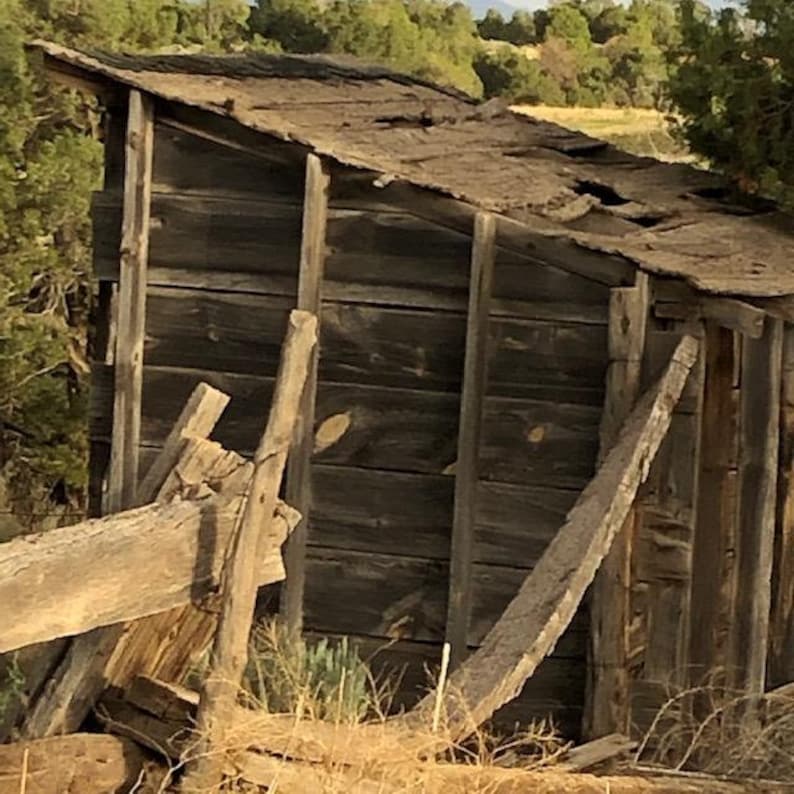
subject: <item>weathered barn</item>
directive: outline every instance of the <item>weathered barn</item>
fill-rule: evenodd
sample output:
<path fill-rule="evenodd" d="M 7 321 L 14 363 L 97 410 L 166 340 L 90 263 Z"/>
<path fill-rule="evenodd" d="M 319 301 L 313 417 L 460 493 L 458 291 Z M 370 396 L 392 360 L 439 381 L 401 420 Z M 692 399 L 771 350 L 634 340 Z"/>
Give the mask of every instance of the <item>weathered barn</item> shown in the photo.
<path fill-rule="evenodd" d="M 105 187 L 94 198 L 95 272 L 99 285 L 92 424 L 92 479 L 96 506 L 108 480 L 135 485 L 195 384 L 205 380 L 233 396 L 216 436 L 229 447 L 250 454 L 261 433 L 289 309 L 322 310 L 319 367 L 303 407 L 308 426 L 289 464 L 286 498 L 308 517 L 290 543 L 284 613 L 309 633 L 355 636 L 389 662 L 407 665 L 402 698 L 411 699 L 446 637 L 456 660 L 476 648 L 554 536 L 640 392 L 658 376 L 685 327 L 701 338 L 700 357 L 636 508 L 601 570 L 588 603 L 503 717 L 507 721 L 551 714 L 568 734 L 594 733 L 645 725 L 665 694 L 724 666 L 735 684 L 752 692 L 794 679 L 794 518 L 788 496 L 794 415 L 794 338 L 786 296 L 794 293 L 792 220 L 762 202 L 735 202 L 717 175 L 631 156 L 604 143 L 386 70 L 314 56 L 98 56 L 39 42 L 48 68 L 65 82 L 98 94 L 107 112 Z M 127 502 L 123 487 L 108 508 Z"/>

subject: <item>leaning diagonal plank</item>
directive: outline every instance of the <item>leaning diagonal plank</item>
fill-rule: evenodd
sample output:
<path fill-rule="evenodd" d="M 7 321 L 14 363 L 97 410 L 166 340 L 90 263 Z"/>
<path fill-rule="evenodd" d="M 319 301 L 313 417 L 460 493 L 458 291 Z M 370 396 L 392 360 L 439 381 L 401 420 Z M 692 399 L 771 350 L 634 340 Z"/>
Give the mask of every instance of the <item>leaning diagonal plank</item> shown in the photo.
<path fill-rule="evenodd" d="M 684 336 L 678 345 L 662 378 L 642 399 L 626 421 L 615 445 L 568 515 L 567 520 L 503 614 L 487 635 L 481 647 L 450 677 L 444 697 L 449 730 L 453 738 L 463 738 L 490 717 L 500 707 L 518 695 L 526 681 L 554 646 L 571 621 L 586 591 L 630 509 L 670 424 L 671 415 L 697 356 L 698 342 L 694 337 Z M 436 693 L 430 693 L 413 711 L 396 720 L 418 727 L 428 725 L 436 699 Z"/>
<path fill-rule="evenodd" d="M 316 340 L 317 320 L 314 314 L 294 309 L 290 316 L 267 424 L 255 455 L 254 469 L 243 515 L 232 539 L 228 557 L 224 566 L 221 611 L 207 678 L 202 691 L 198 714 L 198 727 L 201 737 L 195 763 L 190 765 L 184 786 L 186 790 L 211 790 L 222 781 L 223 760 L 218 751 L 223 747 L 224 735 L 234 714 L 239 687 L 247 663 L 249 635 L 254 613 L 258 582 L 254 563 L 266 540 L 274 530 L 272 518 L 280 487 Z"/>
<path fill-rule="evenodd" d="M 76 635 L 123 621 L 133 620 L 184 604 L 212 590 L 217 584 L 240 503 L 211 497 L 200 500 L 151 505 L 107 517 L 15 539 L 0 546 L 0 653 L 65 636 Z M 282 580 L 283 568 L 279 546 L 286 538 L 295 518 L 288 508 L 278 506 L 273 523 L 274 542 L 265 558 L 256 564 L 255 575 L 261 584 Z"/>

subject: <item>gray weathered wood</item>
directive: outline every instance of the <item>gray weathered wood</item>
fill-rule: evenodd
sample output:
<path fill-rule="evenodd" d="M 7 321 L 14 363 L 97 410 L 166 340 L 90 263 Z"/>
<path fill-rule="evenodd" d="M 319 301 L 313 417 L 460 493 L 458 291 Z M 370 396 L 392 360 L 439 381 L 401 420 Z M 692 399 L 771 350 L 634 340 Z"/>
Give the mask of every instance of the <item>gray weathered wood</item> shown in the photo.
<path fill-rule="evenodd" d="M 471 270 L 465 354 L 455 470 L 455 490 L 450 562 L 449 591 L 446 631 L 446 639 L 451 645 L 451 664 L 454 670 L 466 654 L 466 640 L 472 605 L 472 566 L 473 560 L 481 428 L 487 380 L 489 306 L 492 287 L 496 237 L 496 225 L 493 215 L 481 213 L 475 217 L 471 258 Z"/>
<path fill-rule="evenodd" d="M 617 533 L 631 510 L 638 489 L 668 429 L 671 415 L 698 354 L 698 341 L 689 335 L 682 339 L 660 382 L 643 397 L 630 416 L 595 477 L 583 492 L 568 519 L 503 615 L 486 637 L 480 650 L 469 658 L 450 678 L 444 701 L 453 740 L 466 735 L 517 694 L 568 625 Z M 437 697 L 433 691 L 404 720 L 409 725 L 427 725 Z"/>
<path fill-rule="evenodd" d="M 734 386 L 734 371 L 736 367 L 734 333 L 709 321 L 706 325 L 706 350 L 700 481 L 697 496 L 697 510 L 693 536 L 690 622 L 692 627 L 689 646 L 690 684 L 697 687 L 712 679 L 727 663 L 734 598 L 737 507 L 736 502 L 736 447 L 738 426 L 738 403 Z"/>
<path fill-rule="evenodd" d="M 290 631 L 299 632 L 302 626 L 305 579 L 305 554 L 312 498 L 311 461 L 314 449 L 314 425 L 318 375 L 319 345 L 315 344 L 312 351 L 309 368 L 296 422 L 293 450 L 289 457 L 286 475 L 286 498 L 303 516 L 287 544 L 285 558 L 287 578 L 281 594 L 281 613 Z M 322 327 L 321 307 L 323 274 L 326 254 L 326 232 L 329 186 L 329 178 L 321 159 L 312 154 L 307 157 L 297 308 L 314 314 Z"/>
<path fill-rule="evenodd" d="M 565 753 L 556 768 L 567 773 L 585 771 L 605 762 L 626 754 L 637 747 L 637 742 L 621 734 L 610 734 L 582 745 L 578 745 Z"/>
<path fill-rule="evenodd" d="M 654 304 L 654 315 L 660 319 L 693 320 L 711 320 L 723 327 L 735 330 L 755 339 L 760 338 L 763 332 L 766 312 L 762 309 L 749 303 L 734 299 L 704 296 L 694 296 L 690 300 L 679 302 L 671 302 L 659 301 Z"/>
<path fill-rule="evenodd" d="M 77 634 L 122 621 L 131 620 L 178 606 L 211 590 L 217 580 L 239 502 L 207 499 L 147 506 L 39 534 L 21 537 L 0 545 L 0 596 L 5 607 L 0 618 L 0 653 L 39 642 Z M 287 538 L 288 521 L 280 514 L 273 527 L 273 543 L 261 565 L 254 567 L 254 575 L 263 583 L 283 579 L 279 545 Z"/>
<path fill-rule="evenodd" d="M 762 694 L 765 687 L 775 529 L 778 447 L 779 441 L 783 322 L 769 317 L 761 340 L 743 339 L 742 351 L 740 413 L 739 524 L 738 571 L 736 609 L 730 670 L 735 671 L 737 686 L 749 694 Z"/>
<path fill-rule="evenodd" d="M 459 401 L 455 394 L 348 384 L 319 382 L 315 432 L 327 439 L 316 452 L 315 463 L 438 474 L 446 471 L 455 462 Z M 595 466 L 600 409 L 592 405 L 486 396 L 480 465 L 483 479 L 539 487 L 582 488 L 592 476 Z M 193 388 L 203 380 L 231 396 L 232 400 L 219 423 L 214 437 L 229 449 L 250 454 L 260 407 L 271 399 L 273 379 L 204 370 L 145 367 L 142 442 L 148 446 L 160 446 Z M 91 414 L 92 434 L 97 441 L 108 437 L 108 369 L 94 365 Z"/>
<path fill-rule="evenodd" d="M 768 688 L 781 686 L 794 680 L 794 588 L 790 585 L 794 579 L 794 328 L 787 324 L 784 329 L 784 346 L 782 380 L 781 421 L 781 436 L 778 491 L 779 495 L 772 603 L 769 634 Z"/>
<path fill-rule="evenodd" d="M 223 758 L 218 754 L 233 715 L 241 679 L 247 662 L 249 636 L 259 581 L 252 560 L 256 560 L 266 542 L 271 542 L 277 532 L 272 517 L 295 428 L 300 401 L 311 364 L 312 353 L 316 343 L 316 318 L 308 312 L 296 310 L 292 314 L 284 345 L 284 351 L 268 420 L 254 460 L 254 469 L 240 523 L 234 533 L 223 574 L 222 604 L 208 675 L 202 690 L 197 722 L 201 740 L 195 760 L 190 766 L 185 784 L 187 789 L 207 789 L 221 782 Z"/>
<path fill-rule="evenodd" d="M 461 383 L 467 322 L 463 313 L 419 311 L 324 301 L 322 308 L 320 380 L 458 392 Z M 288 315 L 295 302 L 292 298 L 154 287 L 147 294 L 147 339 L 145 349 L 146 366 L 176 366 L 269 376 L 274 376 Z M 566 322 L 497 317 L 492 315 L 489 327 L 489 394 L 493 396 L 546 398 L 573 403 L 602 405 L 607 357 L 607 327 Z"/>
<path fill-rule="evenodd" d="M 309 547 L 307 558 L 307 591 L 305 605 L 305 629 L 320 633 L 363 635 L 385 642 L 395 638 L 415 641 L 440 643 L 444 638 L 449 567 L 446 562 L 402 555 L 347 551 L 330 548 Z M 473 592 L 471 617 L 466 638 L 466 647 L 478 647 L 520 588 L 530 570 L 476 562 L 472 566 L 470 586 Z M 555 653 L 584 663 L 587 629 L 584 616 L 579 616 L 555 648 Z"/>
<path fill-rule="evenodd" d="M 56 723 L 71 731 L 77 728 L 97 697 L 106 679 L 105 663 L 118 654 L 118 641 L 123 637 L 128 640 L 131 634 L 139 637 L 159 628 L 164 618 L 155 615 L 130 625 L 110 626 L 74 638 L 67 653 L 60 663 L 46 696 L 39 698 L 34 707 L 36 722 L 28 721 L 29 735 L 35 737 L 51 735 Z M 202 382 L 193 391 L 139 489 L 137 503 L 142 504 L 152 501 L 186 450 L 186 432 L 195 438 L 209 435 L 229 401 L 228 396 Z M 135 665 L 135 659 L 127 659 L 128 665 Z M 65 709 L 69 711 L 67 717 L 59 715 Z M 198 474 L 199 480 L 204 473 L 202 469 Z M 180 480 L 179 487 L 186 483 Z"/>
<path fill-rule="evenodd" d="M 68 791 L 83 794 L 102 794 L 134 790 L 146 762 L 144 754 L 132 741 L 113 736 L 82 733 L 68 736 L 60 736 L 37 741 L 26 741 L 0 746 L 0 794 L 63 794 Z M 22 777 L 23 765 L 28 772 L 23 784 Z"/>
<path fill-rule="evenodd" d="M 204 438 L 209 437 L 229 402 L 229 396 L 205 383 L 200 383 L 190 396 L 164 443 L 160 452 L 141 481 L 136 494 L 136 504 L 141 505 L 154 500 L 166 479 L 178 462 L 183 452 L 189 436 Z"/>
<path fill-rule="evenodd" d="M 169 287 L 178 286 L 294 297 L 297 293 L 301 230 L 301 207 L 288 203 L 229 197 L 155 192 L 152 197 L 149 284 Z M 323 290 L 325 298 L 345 302 L 465 311 L 467 304 L 467 265 L 471 228 L 464 234 L 402 212 L 344 208 L 338 201 L 329 208 L 327 234 L 328 249 Z M 577 275 L 499 248 L 494 281 L 494 312 L 606 325 L 608 288 Z M 107 191 L 95 194 L 92 211 L 94 231 L 94 269 L 100 280 L 118 279 L 117 253 L 121 219 L 118 195 Z"/>
<path fill-rule="evenodd" d="M 629 732 L 628 653 L 628 630 L 630 623 L 630 568 L 633 539 L 634 515 L 633 510 L 615 539 L 594 580 L 590 609 L 591 623 L 591 637 L 584 731 L 586 738 L 597 738 L 615 732 L 625 734 Z M 634 287 L 612 289 L 610 302 L 609 343 L 609 362 L 604 410 L 600 431 L 600 457 L 604 459 L 617 440 L 619 429 L 625 422 L 638 396 L 649 304 L 649 280 L 647 275 L 639 273 Z"/>
<path fill-rule="evenodd" d="M 135 89 L 129 93 L 128 122 L 125 149 L 125 174 L 120 263 L 120 280 L 118 304 L 118 332 L 114 359 L 115 363 L 113 438 L 109 478 L 108 508 L 112 513 L 133 504 L 137 486 L 144 337 L 147 263 L 148 259 L 154 112 L 152 100 Z"/>

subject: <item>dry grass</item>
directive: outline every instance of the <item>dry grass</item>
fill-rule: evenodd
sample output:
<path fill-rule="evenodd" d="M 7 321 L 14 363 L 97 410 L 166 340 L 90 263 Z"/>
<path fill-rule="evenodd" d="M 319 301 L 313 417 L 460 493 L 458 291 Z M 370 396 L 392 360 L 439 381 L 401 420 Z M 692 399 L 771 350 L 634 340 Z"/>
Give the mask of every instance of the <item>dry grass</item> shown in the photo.
<path fill-rule="evenodd" d="M 223 791 L 259 791 L 251 782 L 285 792 L 315 791 L 336 794 L 353 790 L 368 794 L 390 794 L 397 791 L 417 794 L 448 792 L 461 767 L 466 767 L 465 791 L 484 794 L 493 788 L 493 779 L 478 781 L 477 771 L 498 768 L 502 777 L 551 767 L 568 747 L 548 722 L 536 722 L 510 736 L 479 729 L 462 745 L 452 742 L 443 708 L 439 712 L 437 730 L 430 725 L 409 732 L 394 729 L 388 718 L 400 675 L 398 670 L 376 679 L 352 645 L 321 646 L 320 651 L 293 639 L 274 621 L 255 629 L 246 689 L 240 694 L 249 711 L 228 731 L 221 751 L 228 760 L 228 779 Z M 155 791 L 164 792 L 192 756 L 188 748 L 181 763 Z M 428 689 L 436 689 L 435 675 L 428 671 Z"/>
<path fill-rule="evenodd" d="M 715 675 L 702 685 L 672 693 L 659 711 L 637 751 L 636 762 L 643 760 L 677 771 L 692 770 L 727 779 L 794 781 L 794 692 L 791 688 L 768 693 L 762 697 L 751 697 L 731 689 L 724 681 L 725 675 Z"/>
<path fill-rule="evenodd" d="M 636 108 L 608 108 L 555 107 L 542 106 L 518 106 L 513 109 L 518 112 L 558 124 L 567 128 L 577 130 L 596 138 L 608 141 L 625 150 L 641 156 L 649 156 L 669 162 L 695 162 L 695 159 L 675 137 L 671 118 L 656 110 Z"/>

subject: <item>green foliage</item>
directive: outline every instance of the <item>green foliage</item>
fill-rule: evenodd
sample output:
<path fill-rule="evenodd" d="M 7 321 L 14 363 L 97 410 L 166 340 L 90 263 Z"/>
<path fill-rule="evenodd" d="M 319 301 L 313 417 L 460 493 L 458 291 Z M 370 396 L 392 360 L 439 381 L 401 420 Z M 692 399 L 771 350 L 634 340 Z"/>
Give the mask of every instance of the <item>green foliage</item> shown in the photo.
<path fill-rule="evenodd" d="M 277 620 L 256 627 L 252 635 L 245 686 L 258 707 L 272 713 L 288 713 L 316 719 L 349 722 L 358 722 L 379 708 L 379 694 L 375 689 L 369 669 L 360 656 L 356 645 L 344 637 L 334 643 L 324 638 L 309 644 L 299 637 L 292 636 Z"/>
<path fill-rule="evenodd" d="M 483 85 L 486 98 L 499 96 L 519 104 L 541 104 L 556 105 L 565 104 L 565 96 L 557 82 L 544 72 L 539 63 L 531 60 L 508 47 L 489 52 L 484 50 L 480 52 L 475 62 L 475 70 Z"/>
<path fill-rule="evenodd" d="M 679 65 L 671 84 L 672 97 L 683 117 L 682 132 L 692 149 L 732 175 L 743 188 L 769 195 L 794 206 L 794 6 L 787 0 L 746 0 L 744 15 L 730 8 L 718 14 L 706 14 L 690 0 L 685 0 L 682 7 L 682 40 L 679 53 Z"/>
<path fill-rule="evenodd" d="M 2 660 L 4 669 L 0 678 L 0 724 L 10 709 L 20 700 L 24 692 L 26 681 L 25 676 L 19 665 L 16 654 L 10 654 Z"/>

